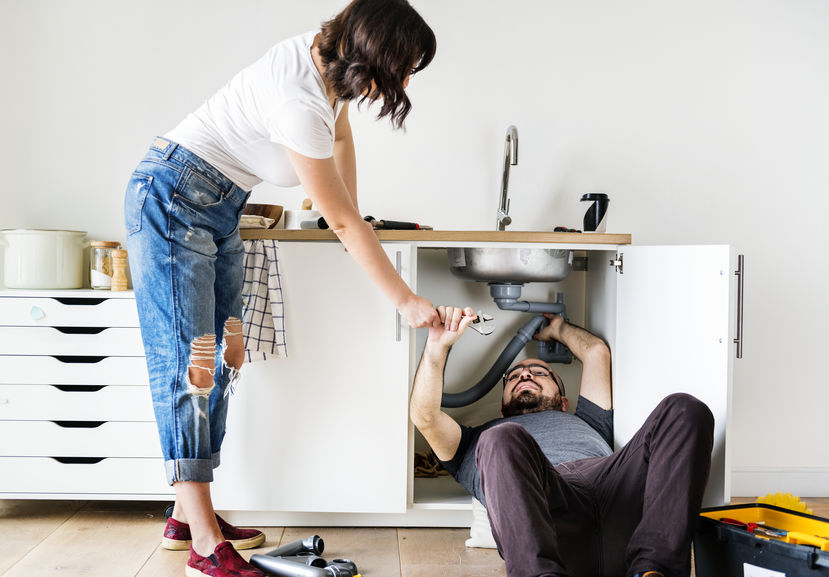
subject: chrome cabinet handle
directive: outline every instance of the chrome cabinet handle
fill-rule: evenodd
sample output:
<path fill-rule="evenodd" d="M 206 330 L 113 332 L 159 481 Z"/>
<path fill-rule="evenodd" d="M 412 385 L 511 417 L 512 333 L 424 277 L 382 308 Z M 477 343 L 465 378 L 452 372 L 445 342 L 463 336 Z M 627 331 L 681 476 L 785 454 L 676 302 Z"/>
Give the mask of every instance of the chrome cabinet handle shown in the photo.
<path fill-rule="evenodd" d="M 400 311 L 396 309 L 396 323 L 395 327 L 396 335 L 396 342 L 401 342 L 402 322 Z M 402 271 L 402 251 L 396 251 L 396 261 L 395 265 L 398 276 L 400 276 Z"/>
<path fill-rule="evenodd" d="M 738 267 L 734 274 L 738 277 L 737 290 L 737 325 L 736 329 L 737 333 L 736 337 L 733 342 L 737 345 L 736 352 L 736 358 L 741 359 L 743 356 L 743 329 L 744 307 L 744 292 L 745 276 L 744 255 L 740 254 L 738 257 Z"/>

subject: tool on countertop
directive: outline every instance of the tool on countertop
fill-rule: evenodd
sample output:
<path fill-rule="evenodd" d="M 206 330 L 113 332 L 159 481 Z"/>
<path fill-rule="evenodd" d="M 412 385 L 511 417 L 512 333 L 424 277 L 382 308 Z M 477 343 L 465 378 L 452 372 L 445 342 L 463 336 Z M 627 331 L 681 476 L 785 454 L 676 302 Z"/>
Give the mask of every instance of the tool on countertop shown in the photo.
<path fill-rule="evenodd" d="M 478 311 L 476 320 L 471 321 L 470 328 L 482 335 L 488 335 L 495 331 L 496 326 L 492 315 L 486 314 L 481 311 Z"/>
<path fill-rule="evenodd" d="M 420 225 L 419 223 L 402 221 L 382 220 L 378 220 L 371 216 L 365 216 L 364 220 L 372 225 L 374 229 L 397 230 L 432 230 L 432 226 Z"/>
<path fill-rule="evenodd" d="M 554 232 L 578 233 L 580 233 L 583 231 L 576 229 L 574 229 L 562 226 L 556 226 L 553 231 Z"/>
<path fill-rule="evenodd" d="M 373 229 L 392 230 L 433 230 L 432 226 L 420 225 L 419 223 L 402 221 L 378 220 L 371 216 L 367 216 L 363 219 L 373 225 Z M 316 228 L 325 230 L 329 227 L 323 216 L 314 221 L 303 221 L 301 228 Z"/>

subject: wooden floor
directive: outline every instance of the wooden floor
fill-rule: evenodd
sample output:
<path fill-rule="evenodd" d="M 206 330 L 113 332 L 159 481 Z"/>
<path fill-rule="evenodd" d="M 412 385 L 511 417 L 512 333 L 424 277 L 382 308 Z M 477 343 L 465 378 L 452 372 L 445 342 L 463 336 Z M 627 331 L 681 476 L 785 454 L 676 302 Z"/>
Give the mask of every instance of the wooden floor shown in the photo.
<path fill-rule="evenodd" d="M 159 547 L 166 503 L 0 500 L 0 575 L 15 577 L 61 576 L 66 577 L 182 577 L 188 553 L 166 551 Z M 266 552 L 284 543 L 318 533 L 325 541 L 324 557 L 330 559 L 345 557 L 354 560 L 364 577 L 505 577 L 504 564 L 495 550 L 466 548 L 464 544 L 470 533 L 466 529 L 352 528 L 265 528 L 267 540 L 262 548 L 242 552 L 246 558 L 257 552 Z M 829 499 L 806 499 L 816 515 L 829 517 Z M 750 502 L 755 499 L 735 499 L 735 502 Z"/>

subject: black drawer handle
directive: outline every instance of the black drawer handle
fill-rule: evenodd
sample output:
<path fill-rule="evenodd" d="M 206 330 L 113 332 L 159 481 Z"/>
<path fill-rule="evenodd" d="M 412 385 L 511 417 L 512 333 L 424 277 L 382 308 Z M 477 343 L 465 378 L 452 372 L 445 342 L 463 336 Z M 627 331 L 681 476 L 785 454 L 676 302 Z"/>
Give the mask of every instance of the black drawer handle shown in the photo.
<path fill-rule="evenodd" d="M 108 299 L 103 298 L 91 298 L 69 297 L 54 297 L 54 299 L 62 304 L 67 305 L 89 305 L 93 306 L 98 305 Z"/>
<path fill-rule="evenodd" d="M 63 428 L 83 428 L 90 429 L 99 427 L 107 421 L 50 421 Z"/>
<path fill-rule="evenodd" d="M 66 464 L 95 464 L 103 461 L 106 457 L 50 457 L 53 459 L 61 463 Z"/>
<path fill-rule="evenodd" d="M 52 327 L 64 334 L 98 334 L 104 331 L 108 327 Z"/>
<path fill-rule="evenodd" d="M 58 355 L 53 355 L 53 359 L 54 358 L 63 363 L 72 364 L 92 364 L 97 363 L 103 360 L 108 357 L 102 356 L 80 356 Z"/>
<path fill-rule="evenodd" d="M 104 388 L 107 385 L 50 385 L 64 392 L 96 392 Z"/>

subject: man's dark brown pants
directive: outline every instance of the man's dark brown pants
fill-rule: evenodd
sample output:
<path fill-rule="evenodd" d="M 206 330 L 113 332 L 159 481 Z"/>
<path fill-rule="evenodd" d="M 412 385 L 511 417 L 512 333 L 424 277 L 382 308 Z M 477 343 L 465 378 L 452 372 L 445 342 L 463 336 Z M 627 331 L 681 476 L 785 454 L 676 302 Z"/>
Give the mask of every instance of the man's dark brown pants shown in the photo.
<path fill-rule="evenodd" d="M 478 442 L 476 457 L 490 522 L 509 577 L 569 576 L 574 577 L 620 577 L 654 569 L 670 577 L 687 577 L 690 573 L 690 546 L 710 467 L 714 419 L 708 407 L 688 394 L 672 394 L 657 406 L 630 442 L 610 456 L 579 460 L 552 467 L 535 440 L 517 423 L 503 423 L 483 432 Z"/>

